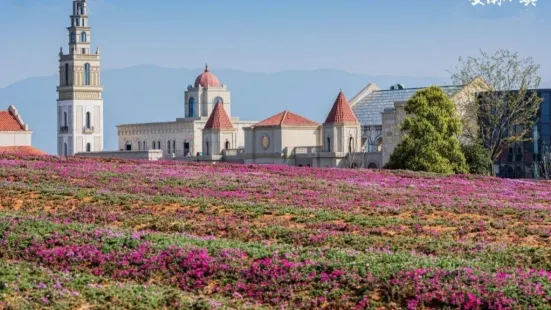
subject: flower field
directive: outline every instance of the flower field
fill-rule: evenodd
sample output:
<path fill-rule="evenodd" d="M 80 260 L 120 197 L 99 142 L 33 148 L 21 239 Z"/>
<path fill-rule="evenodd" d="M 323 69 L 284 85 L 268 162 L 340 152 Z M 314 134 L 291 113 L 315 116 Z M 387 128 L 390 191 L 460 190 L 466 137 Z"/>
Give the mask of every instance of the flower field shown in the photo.
<path fill-rule="evenodd" d="M 0 159 L 0 308 L 19 309 L 47 308 L 66 309 L 276 309 L 551 309 L 551 182 L 500 179 L 470 176 L 439 176 L 404 172 L 235 165 L 86 159 L 81 158 L 29 157 L 2 155 Z"/>

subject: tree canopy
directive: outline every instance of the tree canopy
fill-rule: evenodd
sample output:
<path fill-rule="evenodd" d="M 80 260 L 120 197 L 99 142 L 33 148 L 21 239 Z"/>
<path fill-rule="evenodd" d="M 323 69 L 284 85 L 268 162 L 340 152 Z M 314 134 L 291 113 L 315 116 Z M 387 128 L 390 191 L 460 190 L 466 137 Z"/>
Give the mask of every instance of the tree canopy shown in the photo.
<path fill-rule="evenodd" d="M 403 138 L 392 154 L 389 161 L 385 167 L 392 169 L 402 169 L 440 173 L 468 173 L 468 168 L 458 137 L 462 130 L 461 122 L 455 114 L 455 105 L 441 88 L 434 86 L 418 91 L 407 103 L 405 109 L 408 115 L 401 126 Z"/>

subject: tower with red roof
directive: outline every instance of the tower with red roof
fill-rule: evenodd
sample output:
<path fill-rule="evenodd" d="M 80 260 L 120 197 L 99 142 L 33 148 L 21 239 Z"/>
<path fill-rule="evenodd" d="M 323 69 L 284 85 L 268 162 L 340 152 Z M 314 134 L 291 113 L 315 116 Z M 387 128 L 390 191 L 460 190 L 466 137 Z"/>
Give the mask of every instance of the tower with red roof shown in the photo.
<path fill-rule="evenodd" d="M 352 153 L 360 151 L 361 143 L 361 129 L 360 124 L 350 106 L 344 94 L 341 89 L 323 125 L 323 152 L 344 153 Z"/>
<path fill-rule="evenodd" d="M 204 127 L 202 135 L 203 145 L 202 147 L 204 156 L 217 156 L 221 155 L 222 151 L 236 148 L 237 140 L 237 130 L 233 125 L 230 118 L 224 108 L 222 101 L 218 101 L 215 105 Z"/>

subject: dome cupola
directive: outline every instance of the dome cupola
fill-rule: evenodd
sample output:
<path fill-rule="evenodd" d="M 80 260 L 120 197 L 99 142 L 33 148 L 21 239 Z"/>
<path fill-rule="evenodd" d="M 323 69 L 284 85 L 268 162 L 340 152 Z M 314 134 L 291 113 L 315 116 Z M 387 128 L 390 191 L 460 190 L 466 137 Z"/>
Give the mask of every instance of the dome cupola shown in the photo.
<path fill-rule="evenodd" d="M 197 77 L 194 84 L 194 87 L 198 87 L 199 85 L 205 88 L 210 87 L 218 87 L 222 86 L 218 79 L 214 74 L 209 71 L 208 66 L 209 65 L 205 65 L 205 69 L 203 73 L 202 73 L 198 76 Z"/>

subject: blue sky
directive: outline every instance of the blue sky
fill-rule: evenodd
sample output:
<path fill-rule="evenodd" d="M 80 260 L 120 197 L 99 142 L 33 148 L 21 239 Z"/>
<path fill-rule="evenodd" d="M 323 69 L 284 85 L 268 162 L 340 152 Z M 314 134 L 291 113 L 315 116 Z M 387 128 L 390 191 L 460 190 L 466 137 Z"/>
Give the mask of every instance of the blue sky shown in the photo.
<path fill-rule="evenodd" d="M 532 56 L 541 66 L 540 75 L 548 82 L 551 78 L 551 0 L 538 0 L 536 6 L 526 7 L 515 0 L 500 5 L 472 6 L 468 0 L 239 0 L 88 0 L 93 46 L 100 45 L 103 70 L 142 64 L 154 64 L 166 67 L 200 68 L 207 61 L 212 69 L 227 68 L 258 72 L 328 68 L 374 75 L 387 75 L 445 77 L 449 75 L 446 70 L 452 70 L 459 56 L 477 55 L 480 48 L 491 53 L 500 47 L 510 49 L 524 56 Z M 60 46 L 67 50 L 69 15 L 71 11 L 71 0 L 0 0 L 0 87 L 30 77 L 57 74 L 57 56 Z"/>

